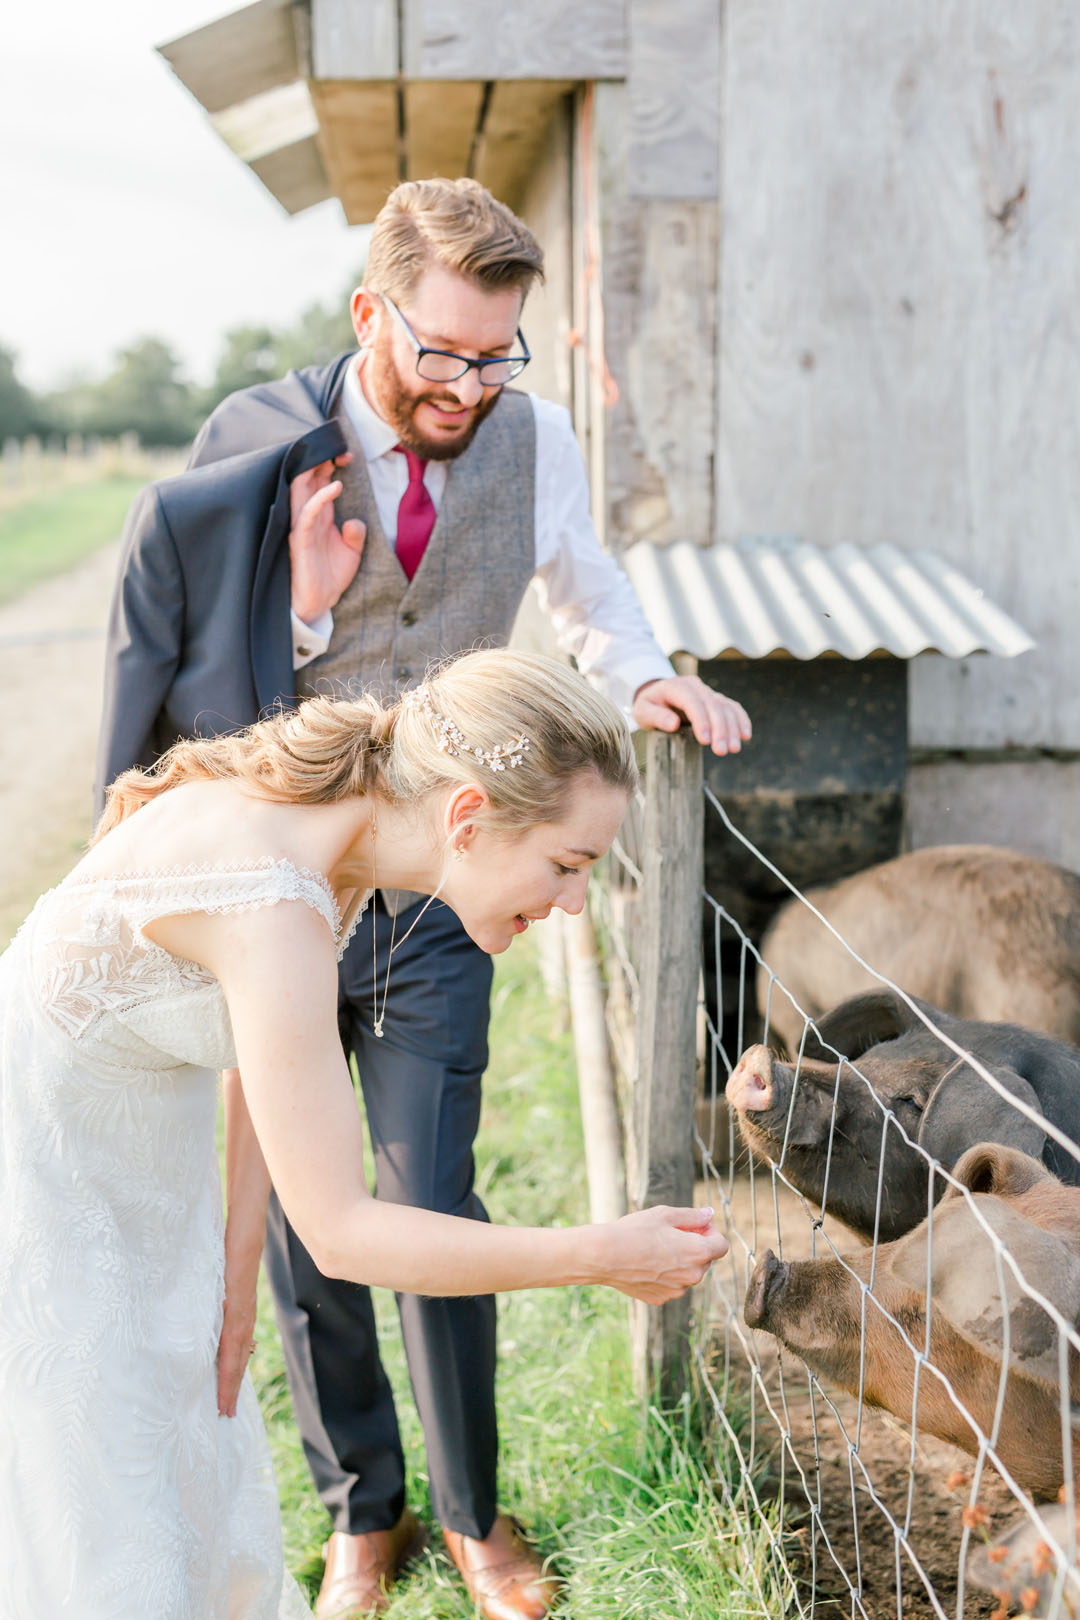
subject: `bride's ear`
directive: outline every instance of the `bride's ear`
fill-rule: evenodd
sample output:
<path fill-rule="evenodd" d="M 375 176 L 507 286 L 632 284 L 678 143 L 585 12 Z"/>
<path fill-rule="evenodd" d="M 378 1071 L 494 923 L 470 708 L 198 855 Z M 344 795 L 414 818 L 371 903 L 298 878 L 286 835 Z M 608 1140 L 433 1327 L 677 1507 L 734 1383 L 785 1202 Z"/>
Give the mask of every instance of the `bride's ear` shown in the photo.
<path fill-rule="evenodd" d="M 482 789 L 472 784 L 463 784 L 454 790 L 447 802 L 444 814 L 444 830 L 447 841 L 456 848 L 464 848 L 470 842 L 476 831 L 474 820 L 490 808 L 490 799 Z"/>

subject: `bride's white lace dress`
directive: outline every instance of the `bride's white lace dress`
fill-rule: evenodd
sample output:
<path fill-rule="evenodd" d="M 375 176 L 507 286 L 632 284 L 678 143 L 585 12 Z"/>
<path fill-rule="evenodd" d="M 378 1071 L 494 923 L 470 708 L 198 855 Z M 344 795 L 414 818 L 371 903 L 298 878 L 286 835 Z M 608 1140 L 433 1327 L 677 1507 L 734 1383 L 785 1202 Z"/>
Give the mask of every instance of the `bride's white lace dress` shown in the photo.
<path fill-rule="evenodd" d="M 290 1620 L 310 1613 L 291 1577 L 283 1576 L 278 1502 L 265 1436 L 251 1383 L 245 1376 L 235 1419 L 217 1416 L 216 1360 L 223 1301 L 223 1230 L 215 1142 L 217 1070 L 234 1062 L 228 1014 L 218 982 L 205 969 L 174 957 L 143 937 L 143 925 L 168 913 L 233 911 L 297 901 L 319 910 L 344 948 L 340 915 L 325 878 L 270 858 L 247 866 L 105 880 L 70 878 L 42 898 L 0 962 L 0 1612 L 9 1620 Z"/>

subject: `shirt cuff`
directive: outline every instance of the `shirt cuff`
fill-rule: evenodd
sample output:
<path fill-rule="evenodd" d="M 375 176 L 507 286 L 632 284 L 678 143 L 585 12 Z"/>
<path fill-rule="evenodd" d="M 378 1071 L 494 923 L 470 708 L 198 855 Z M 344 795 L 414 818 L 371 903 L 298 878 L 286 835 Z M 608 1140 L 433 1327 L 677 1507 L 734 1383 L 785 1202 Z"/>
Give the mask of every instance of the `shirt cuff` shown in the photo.
<path fill-rule="evenodd" d="M 624 712 L 632 730 L 637 730 L 637 723 L 633 718 L 632 707 L 635 694 L 645 684 L 654 680 L 672 678 L 676 673 L 669 660 L 661 654 L 657 655 L 642 654 L 608 669 L 605 682 L 609 696 Z"/>
<path fill-rule="evenodd" d="M 316 657 L 326 652 L 333 632 L 333 618 L 331 610 L 327 610 L 310 625 L 302 621 L 295 612 L 291 612 L 293 659 L 293 670 L 302 668 Z"/>

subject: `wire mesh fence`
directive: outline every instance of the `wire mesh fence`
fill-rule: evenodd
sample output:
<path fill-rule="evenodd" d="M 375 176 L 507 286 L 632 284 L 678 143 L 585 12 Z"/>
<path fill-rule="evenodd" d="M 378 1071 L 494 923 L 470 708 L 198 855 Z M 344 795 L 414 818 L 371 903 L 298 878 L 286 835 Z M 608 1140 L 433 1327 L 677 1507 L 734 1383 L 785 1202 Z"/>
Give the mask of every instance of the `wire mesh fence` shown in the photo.
<path fill-rule="evenodd" d="M 768 1546 L 770 1588 L 785 1591 L 791 1614 L 877 1616 L 1080 1615 L 1075 1480 L 1080 1422 L 1080 1149 L 1010 1065 L 1009 1036 L 939 1016 L 874 969 L 741 833 L 706 786 L 706 837 L 735 839 L 779 879 L 880 990 L 813 1019 L 730 909 L 703 893 L 694 1112 L 685 1122 L 705 1190 L 731 1247 L 700 1292 L 689 1359 L 719 1439 L 738 1459 L 740 1515 L 751 1514 L 756 1544 Z M 608 859 L 593 901 L 609 983 L 608 1022 L 628 1122 L 628 1183 L 640 1185 L 635 1166 L 648 1151 L 633 1104 L 643 1062 L 637 1039 L 642 1003 L 672 994 L 674 985 L 643 980 L 642 929 L 652 898 L 643 800 Z M 1080 1053 L 1035 1036 L 1062 1054 L 1080 1082 Z"/>

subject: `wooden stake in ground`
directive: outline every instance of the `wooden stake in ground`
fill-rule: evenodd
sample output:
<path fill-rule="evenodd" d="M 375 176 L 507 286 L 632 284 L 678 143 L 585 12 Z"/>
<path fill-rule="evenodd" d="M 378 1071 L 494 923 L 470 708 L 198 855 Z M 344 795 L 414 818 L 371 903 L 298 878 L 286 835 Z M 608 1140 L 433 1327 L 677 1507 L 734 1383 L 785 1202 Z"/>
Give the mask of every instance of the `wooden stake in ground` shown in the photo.
<path fill-rule="evenodd" d="M 591 1221 L 599 1223 L 616 1219 L 626 1212 L 620 1121 L 605 1018 L 605 999 L 595 932 L 588 908 L 575 916 L 567 915 L 564 921 L 571 1013 L 583 1128 Z"/>
<path fill-rule="evenodd" d="M 635 1183 L 631 1193 L 634 1207 L 664 1204 L 687 1207 L 693 1203 L 694 1182 L 692 1148 L 697 1065 L 696 1014 L 701 945 L 704 810 L 702 750 L 688 729 L 673 734 L 650 732 L 646 744 L 645 809 L 642 855 L 643 890 L 641 911 L 638 1058 L 633 1111 Z M 631 1309 L 634 1378 L 639 1394 L 675 1398 L 685 1389 L 691 1303 L 688 1296 L 656 1309 L 633 1302 Z"/>

